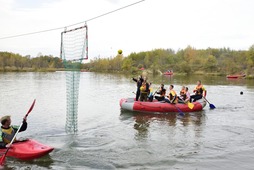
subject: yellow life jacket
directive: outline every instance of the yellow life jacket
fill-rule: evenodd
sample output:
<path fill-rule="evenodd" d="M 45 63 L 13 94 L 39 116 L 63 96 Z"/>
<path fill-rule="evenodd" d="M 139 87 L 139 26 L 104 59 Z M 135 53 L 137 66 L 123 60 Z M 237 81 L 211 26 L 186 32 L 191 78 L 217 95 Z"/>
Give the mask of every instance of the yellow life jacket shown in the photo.
<path fill-rule="evenodd" d="M 11 125 L 8 129 L 2 128 L 1 127 L 3 142 L 6 143 L 10 143 L 15 134 L 15 131 Z M 15 138 L 14 142 L 16 140 Z"/>
<path fill-rule="evenodd" d="M 178 99 L 177 94 L 175 91 L 176 90 L 171 89 L 173 90 L 170 90 L 169 99 L 172 100 L 174 99 L 173 103 L 178 103 Z"/>
<path fill-rule="evenodd" d="M 147 87 L 146 83 L 143 83 L 141 87 L 140 88 L 141 93 L 148 93 L 146 91 Z"/>

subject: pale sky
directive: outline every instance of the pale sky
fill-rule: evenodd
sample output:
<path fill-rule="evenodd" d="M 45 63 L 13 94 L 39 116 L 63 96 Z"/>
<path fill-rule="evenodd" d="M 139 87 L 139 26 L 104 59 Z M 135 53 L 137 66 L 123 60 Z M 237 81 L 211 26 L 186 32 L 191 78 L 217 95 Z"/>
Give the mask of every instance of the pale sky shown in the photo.
<path fill-rule="evenodd" d="M 89 31 L 89 58 L 115 56 L 118 49 L 122 49 L 125 56 L 133 52 L 137 52 L 161 48 L 184 49 L 189 45 L 198 49 L 205 49 L 209 47 L 216 48 L 228 47 L 237 50 L 247 50 L 254 42 L 254 0 L 146 0 L 138 4 L 87 23 Z M 0 0 L 0 38 L 3 37 L 61 27 L 84 21 L 102 14 L 116 9 L 138 1 L 140 0 L 33 0 Z M 0 51 L 7 51 L 24 55 L 30 55 L 34 57 L 38 54 L 59 56 L 60 50 L 60 35 L 63 29 L 55 31 L 21 37 L 6 39 L 0 39 Z"/>

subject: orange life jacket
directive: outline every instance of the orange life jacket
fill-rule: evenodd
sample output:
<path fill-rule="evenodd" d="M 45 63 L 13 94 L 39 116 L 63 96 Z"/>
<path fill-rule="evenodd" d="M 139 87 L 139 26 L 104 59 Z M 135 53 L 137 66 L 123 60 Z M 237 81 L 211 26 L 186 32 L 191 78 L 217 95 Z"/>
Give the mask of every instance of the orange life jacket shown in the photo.
<path fill-rule="evenodd" d="M 183 89 L 180 91 L 180 95 L 183 100 L 187 99 L 186 98 L 186 91 L 187 90 Z"/>

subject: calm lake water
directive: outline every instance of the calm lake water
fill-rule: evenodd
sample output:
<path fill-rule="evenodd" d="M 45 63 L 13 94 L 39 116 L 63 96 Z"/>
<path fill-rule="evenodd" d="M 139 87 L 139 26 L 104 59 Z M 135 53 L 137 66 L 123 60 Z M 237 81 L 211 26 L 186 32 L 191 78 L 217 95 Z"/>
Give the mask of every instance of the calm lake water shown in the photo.
<path fill-rule="evenodd" d="M 66 135 L 65 130 L 66 102 L 66 93 L 65 72 L 55 72 L 53 73 L 0 73 L 0 116 L 7 114 L 12 115 L 12 124 L 19 124 L 32 103 L 33 99 L 37 100 L 34 109 L 28 117 L 28 129 L 24 132 L 20 133 L 19 137 L 33 138 L 45 144 L 53 146 L 55 150 L 47 156 L 33 161 L 24 161 L 8 158 L 5 167 L 7 169 L 132 169 L 188 169 L 192 170 L 253 169 L 254 151 L 254 80 L 228 80 L 224 77 L 202 76 L 177 76 L 169 77 L 163 76 L 149 77 L 155 89 L 163 82 L 168 89 L 169 84 L 175 84 L 175 91 L 180 91 L 181 85 L 187 85 L 192 92 L 197 80 L 202 80 L 208 92 L 207 99 L 218 108 L 211 111 L 208 104 L 203 111 L 195 113 L 188 113 L 182 118 L 177 117 L 177 113 L 163 114 L 149 114 L 120 111 L 119 100 L 126 97 L 134 97 L 133 91 L 136 91 L 136 86 L 130 77 L 124 75 L 89 73 L 81 73 L 80 86 L 78 135 Z M 239 95 L 242 90 L 243 95 Z"/>

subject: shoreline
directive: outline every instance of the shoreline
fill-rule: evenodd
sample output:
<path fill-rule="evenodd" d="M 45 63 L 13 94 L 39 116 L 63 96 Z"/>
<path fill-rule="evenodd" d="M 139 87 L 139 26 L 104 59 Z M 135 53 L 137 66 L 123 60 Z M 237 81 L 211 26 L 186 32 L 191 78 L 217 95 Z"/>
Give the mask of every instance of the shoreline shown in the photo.
<path fill-rule="evenodd" d="M 39 68 L 41 69 L 35 68 L 26 68 L 20 69 L 7 68 L 3 69 L 0 69 L 0 73 L 15 72 L 48 72 L 65 71 L 70 71 L 70 70 L 63 68 Z M 80 72 L 90 72 L 97 73 L 114 74 L 126 74 L 133 75 L 144 74 L 142 73 L 153 75 L 153 74 L 146 71 L 147 70 L 134 74 L 124 71 L 114 71 L 108 72 L 110 71 L 105 72 L 101 71 L 88 71 L 90 70 L 81 71 L 84 69 L 80 69 Z M 197 72 L 196 72 L 189 74 L 189 76 L 192 75 L 196 75 L 213 76 L 217 76 L 221 77 L 226 76 L 229 74 L 221 73 L 207 73 L 199 71 Z M 254 75 L 246 75 L 246 77 L 242 78 L 238 78 L 241 79 L 254 79 Z M 171 76 L 178 75 L 176 76 L 183 75 L 188 75 L 187 73 L 175 73 Z M 171 75 L 156 74 L 154 75 L 169 76 Z"/>

